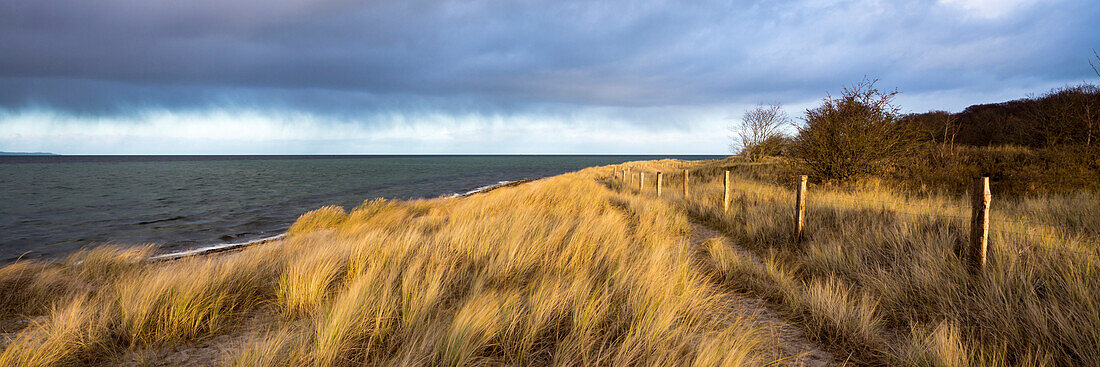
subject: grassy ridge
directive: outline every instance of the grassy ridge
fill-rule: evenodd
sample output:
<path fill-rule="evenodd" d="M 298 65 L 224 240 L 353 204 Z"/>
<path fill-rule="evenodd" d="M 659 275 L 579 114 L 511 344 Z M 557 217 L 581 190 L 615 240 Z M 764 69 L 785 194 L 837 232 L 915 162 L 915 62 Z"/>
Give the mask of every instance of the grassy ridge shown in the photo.
<path fill-rule="evenodd" d="M 708 251 L 728 285 L 788 306 L 798 314 L 804 327 L 822 341 L 839 349 L 837 355 L 851 355 L 854 362 L 879 365 L 985 366 L 1100 365 L 1100 247 L 1099 195 L 1073 194 L 1059 196 L 993 197 L 989 266 L 980 279 L 969 278 L 958 255 L 969 234 L 969 207 L 966 196 L 904 195 L 885 189 L 865 188 L 855 192 L 811 185 L 807 201 L 806 241 L 795 242 L 792 222 L 794 195 L 791 189 L 735 177 L 731 211 L 722 212 L 720 171 L 733 165 L 734 171 L 761 172 L 767 168 L 738 166 L 733 160 L 695 166 L 693 196 L 686 201 L 678 189 L 666 190 L 665 198 L 695 218 L 721 230 L 755 256 L 747 256 L 724 246 L 711 246 Z M 645 164 L 639 169 L 672 171 L 665 180 L 675 187 L 683 177 L 669 164 Z"/>
<path fill-rule="evenodd" d="M 745 178 L 771 171 L 767 164 L 744 165 L 730 160 L 695 163 L 667 160 L 594 168 L 456 200 L 369 201 L 351 211 L 329 206 L 301 216 L 284 240 L 235 253 L 152 264 L 141 261 L 150 249 L 99 248 L 80 253 L 60 264 L 21 262 L 0 269 L 0 312 L 7 321 L 34 315 L 36 321 L 1 346 L 0 365 L 104 364 L 161 359 L 163 346 L 184 347 L 229 336 L 215 362 L 240 366 L 321 365 L 760 365 L 775 361 L 767 333 L 725 311 L 720 295 L 725 287 L 748 292 L 790 310 L 804 330 L 853 364 L 967 366 L 1006 365 L 1100 365 L 1100 284 L 1098 196 L 1087 194 L 1010 199 L 994 195 L 989 269 L 981 279 L 969 279 L 956 254 L 968 233 L 965 197 L 902 194 L 885 189 L 843 190 L 811 186 L 805 242 L 795 242 L 790 224 L 793 193 L 786 188 Z M 663 198 L 652 197 L 653 174 L 643 194 L 611 177 L 620 169 L 667 171 Z M 692 219 L 722 231 L 730 240 L 712 240 L 697 249 L 686 245 Z M 736 165 L 732 210 L 721 212 L 721 171 Z M 683 167 L 692 169 L 692 196 L 684 199 L 679 186 Z"/>
<path fill-rule="evenodd" d="M 77 255 L 61 266 L 22 262 L 2 269 L 0 285 L 20 295 L 3 303 L 7 314 L 45 313 L 40 321 L 22 331 L 0 354 L 0 365 L 48 365 L 157 359 L 151 351 L 162 345 L 182 345 L 226 334 L 243 335 L 219 361 L 229 365 L 467 365 L 472 364 L 553 365 L 630 364 L 661 365 L 759 365 L 766 362 L 758 351 L 763 337 L 752 327 L 724 313 L 714 290 L 695 266 L 685 243 L 686 217 L 668 205 L 632 195 L 611 192 L 595 180 L 611 171 L 603 167 L 455 200 L 370 201 L 346 214 L 341 208 L 325 207 L 302 216 L 283 241 L 222 256 L 186 259 L 165 264 L 131 263 L 133 252 L 105 249 Z M 251 319 L 267 317 L 275 320 L 260 328 L 241 328 Z"/>

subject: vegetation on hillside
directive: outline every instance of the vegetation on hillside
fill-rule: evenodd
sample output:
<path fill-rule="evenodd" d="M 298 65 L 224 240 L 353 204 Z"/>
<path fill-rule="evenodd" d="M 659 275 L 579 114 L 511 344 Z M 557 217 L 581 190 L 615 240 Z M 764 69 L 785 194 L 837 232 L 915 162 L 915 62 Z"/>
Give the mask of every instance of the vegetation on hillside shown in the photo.
<path fill-rule="evenodd" d="M 903 122 L 909 129 L 938 132 L 934 135 L 927 136 L 928 140 L 938 142 L 949 141 L 954 144 L 977 146 L 1009 145 L 1036 148 L 1050 148 L 1064 146 L 1076 146 L 1097 149 L 1100 132 L 1100 88 L 1088 83 L 1057 88 L 1038 96 L 998 103 L 971 106 L 956 114 L 939 111 L 908 115 Z M 944 130 L 952 132 L 946 135 L 937 133 Z"/>
<path fill-rule="evenodd" d="M 776 342 L 759 327 L 733 316 L 721 295 L 736 291 L 766 299 L 847 363 L 858 365 L 1019 366 L 1100 364 L 1100 286 L 1098 282 L 1100 221 L 1094 214 L 1100 198 L 1093 194 L 1016 198 L 994 197 L 989 267 L 979 278 L 968 277 L 957 254 L 968 233 L 966 198 L 952 195 L 911 195 L 887 189 L 838 190 L 818 184 L 810 187 L 805 241 L 796 242 L 791 225 L 791 189 L 751 178 L 771 171 L 780 161 L 742 162 L 735 158 L 698 163 L 675 161 L 638 162 L 589 169 L 461 199 L 400 201 L 372 200 L 349 212 L 333 206 L 303 214 L 286 239 L 233 253 L 158 263 L 143 262 L 150 249 L 96 248 L 57 264 L 21 261 L 0 269 L 3 321 L 9 337 L 0 337 L 0 365 L 112 364 L 162 360 L 179 349 L 196 361 L 202 345 L 218 344 L 211 363 L 242 366 L 333 365 L 757 365 L 794 360 L 771 351 Z M 620 170 L 666 172 L 664 196 L 654 198 L 652 173 L 643 192 L 615 177 Z M 692 247 L 686 238 L 695 221 L 727 235 Z M 721 171 L 735 171 L 731 210 L 722 212 Z M 691 169 L 691 196 L 685 199 L 679 191 L 682 169 Z"/>
<path fill-rule="evenodd" d="M 827 185 L 811 185 L 808 193 L 805 241 L 796 240 L 793 223 L 794 192 L 789 188 L 745 177 L 772 172 L 777 163 L 745 163 L 735 158 L 698 164 L 691 169 L 693 189 L 686 200 L 678 190 L 664 189 L 663 198 L 681 209 L 688 217 L 720 230 L 730 238 L 728 243 L 713 243 L 703 250 L 726 285 L 790 308 L 809 333 L 857 365 L 990 366 L 1100 365 L 1100 245 L 1100 220 L 1095 214 L 1100 205 L 1100 196 L 1094 193 L 1021 197 L 993 196 L 989 264 L 978 277 L 969 276 L 959 254 L 969 235 L 969 198 L 956 195 L 918 195 L 882 188 L 839 190 Z M 722 171 L 728 169 L 740 174 L 734 175 L 730 211 L 722 211 Z M 682 178 L 677 164 L 658 163 L 644 166 L 646 170 L 673 172 L 664 179 L 674 188 Z M 638 192 L 635 185 L 612 185 L 621 192 Z M 645 189 L 640 195 L 653 196 L 652 189 Z"/>
<path fill-rule="evenodd" d="M 463 198 L 408 201 L 373 200 L 349 212 L 337 207 L 320 208 L 301 217 L 285 239 L 234 253 L 151 264 L 143 261 L 149 249 L 127 250 L 103 248 L 81 253 L 58 265 L 26 261 L 0 268 L 4 320 L 34 318 L 16 329 L 12 340 L 1 341 L 0 365 L 45 366 L 163 360 L 166 353 L 218 342 L 229 352 L 215 362 L 236 366 L 359 365 L 644 365 L 759 366 L 779 358 L 763 348 L 767 335 L 733 315 L 687 245 L 688 218 L 671 206 L 644 197 L 607 190 L 598 180 L 612 171 L 600 167 Z"/>
<path fill-rule="evenodd" d="M 819 106 L 806 110 L 793 136 L 787 137 L 777 130 L 746 122 L 739 132 L 745 136 L 769 136 L 766 140 L 741 140 L 744 147 L 739 153 L 742 158 L 755 162 L 765 161 L 768 155 L 783 157 L 784 164 L 770 166 L 773 183 L 785 182 L 791 176 L 807 174 L 812 181 L 855 187 L 884 185 L 918 193 L 963 193 L 973 177 L 990 176 L 1000 193 L 1015 195 L 1065 194 L 1081 190 L 1100 191 L 1100 89 L 1088 83 L 1055 89 L 1041 96 L 997 104 L 972 106 L 959 113 L 940 111 L 903 115 L 892 101 L 897 92 L 882 92 L 875 85 L 876 81 L 865 80 L 841 91 L 840 97 L 827 96 Z M 746 121 L 750 119 L 759 108 L 746 114 Z"/>

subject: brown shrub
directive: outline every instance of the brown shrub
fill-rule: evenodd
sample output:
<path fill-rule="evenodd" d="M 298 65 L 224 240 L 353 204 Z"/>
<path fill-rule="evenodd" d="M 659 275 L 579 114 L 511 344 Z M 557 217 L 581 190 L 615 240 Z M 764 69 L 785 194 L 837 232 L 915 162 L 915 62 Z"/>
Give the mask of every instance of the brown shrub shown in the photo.
<path fill-rule="evenodd" d="M 792 148 L 792 155 L 799 159 L 811 176 L 819 180 L 839 181 L 858 176 L 878 173 L 894 159 L 907 149 L 909 142 L 904 130 L 897 122 L 900 116 L 898 107 L 893 105 L 892 101 L 897 92 L 883 92 L 875 88 L 875 80 L 865 80 L 851 87 L 844 89 L 840 97 L 826 96 L 821 106 L 806 111 L 805 125 L 800 127 Z"/>

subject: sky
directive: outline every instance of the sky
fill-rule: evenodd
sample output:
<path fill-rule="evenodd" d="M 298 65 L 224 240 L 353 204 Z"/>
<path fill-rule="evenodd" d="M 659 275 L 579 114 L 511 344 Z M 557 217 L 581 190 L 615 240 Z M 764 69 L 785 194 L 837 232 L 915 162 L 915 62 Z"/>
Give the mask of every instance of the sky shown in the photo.
<path fill-rule="evenodd" d="M 866 78 L 877 79 L 880 88 L 901 92 L 895 101 L 904 112 L 959 111 L 970 105 L 1017 99 L 1069 84 L 1099 81 L 1089 63 L 1100 44 L 1100 8 L 1093 0 L 787 1 L 676 1 L 188 0 L 0 0 L 0 150 L 75 154 L 729 154 L 730 128 L 747 110 L 761 103 L 781 103 L 796 119 L 827 95 Z"/>

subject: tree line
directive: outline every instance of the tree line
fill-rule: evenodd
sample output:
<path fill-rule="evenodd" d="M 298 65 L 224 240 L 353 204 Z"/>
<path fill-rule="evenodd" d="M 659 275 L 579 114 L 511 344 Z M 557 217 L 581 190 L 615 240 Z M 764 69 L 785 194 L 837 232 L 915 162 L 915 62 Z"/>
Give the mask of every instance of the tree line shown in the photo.
<path fill-rule="evenodd" d="M 950 164 L 944 157 L 962 154 L 991 155 L 996 149 L 971 149 L 977 147 L 1013 147 L 1012 152 L 1024 151 L 1030 154 L 1014 154 L 1011 159 L 1031 159 L 1027 164 L 1066 163 L 1088 174 L 1100 173 L 1100 123 L 1100 88 L 1088 82 L 1054 89 L 1040 95 L 999 103 L 973 105 L 960 112 L 934 111 L 903 115 L 893 99 L 899 92 L 879 89 L 877 80 L 865 79 L 842 90 L 839 96 L 827 95 L 818 106 L 806 110 L 797 123 L 777 104 L 758 106 L 745 112 L 739 124 L 730 128 L 735 134 L 730 149 L 749 161 L 758 161 L 769 156 L 789 156 L 798 169 L 819 181 L 842 181 L 865 176 L 905 174 L 933 161 Z M 1005 171 L 1004 165 L 984 164 L 981 174 L 999 174 L 991 171 Z M 983 157 L 968 157 L 967 162 L 981 161 Z M 1004 160 L 1004 157 L 984 157 L 994 161 Z"/>
<path fill-rule="evenodd" d="M 900 122 L 920 132 L 920 136 L 928 140 L 942 143 L 978 146 L 1011 145 L 1039 148 L 1072 145 L 1088 147 L 1095 147 L 1100 133 L 1100 88 L 1091 84 L 1082 84 L 1054 89 L 1040 96 L 998 103 L 973 105 L 954 115 L 943 110 L 905 116 Z"/>

